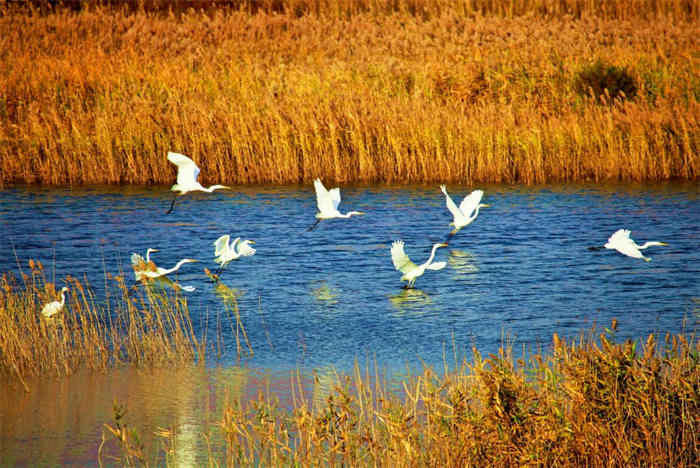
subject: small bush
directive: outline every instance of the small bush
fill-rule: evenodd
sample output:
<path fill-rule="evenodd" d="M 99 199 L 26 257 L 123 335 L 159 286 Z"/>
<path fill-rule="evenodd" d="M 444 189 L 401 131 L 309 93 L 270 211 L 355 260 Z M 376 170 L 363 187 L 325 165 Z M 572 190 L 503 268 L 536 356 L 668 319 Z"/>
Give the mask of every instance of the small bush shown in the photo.
<path fill-rule="evenodd" d="M 588 96 L 592 92 L 595 97 L 603 96 L 607 95 L 610 99 L 623 98 L 631 98 L 635 96 L 637 91 L 637 87 L 635 79 L 625 68 L 607 64 L 600 60 L 592 64 L 583 68 L 578 74 L 575 80 L 575 87 L 577 92 L 583 96 Z"/>

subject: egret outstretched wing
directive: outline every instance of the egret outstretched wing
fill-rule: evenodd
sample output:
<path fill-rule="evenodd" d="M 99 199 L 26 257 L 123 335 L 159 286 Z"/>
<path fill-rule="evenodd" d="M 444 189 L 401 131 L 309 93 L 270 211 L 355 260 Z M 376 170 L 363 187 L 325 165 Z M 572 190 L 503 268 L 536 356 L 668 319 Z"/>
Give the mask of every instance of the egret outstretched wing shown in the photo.
<path fill-rule="evenodd" d="M 329 191 L 329 192 L 334 208 L 337 209 L 341 200 L 341 197 L 339 188 L 334 188 Z"/>
<path fill-rule="evenodd" d="M 244 242 L 239 242 L 236 248 L 237 252 L 242 256 L 251 256 L 255 254 L 256 253 L 256 249 L 252 248 L 248 243 Z"/>
<path fill-rule="evenodd" d="M 394 265 L 397 270 L 404 274 L 409 272 L 417 268 L 417 265 L 411 261 L 404 251 L 404 241 L 394 241 L 392 245 L 391 251 L 392 259 Z"/>
<path fill-rule="evenodd" d="M 482 190 L 475 190 L 465 197 L 458 208 L 465 217 L 470 217 L 472 213 L 477 207 L 481 201 L 484 193 Z"/>
<path fill-rule="evenodd" d="M 621 229 L 617 231 L 608 239 L 608 243 L 614 244 L 618 242 L 624 242 L 631 241 L 630 236 L 631 234 L 631 230 Z"/>
<path fill-rule="evenodd" d="M 464 217 L 464 216 L 447 192 L 445 184 L 440 186 L 441 190 L 444 194 L 446 198 L 446 203 L 447 207 L 452 214 L 455 220 L 459 219 Z"/>
<path fill-rule="evenodd" d="M 440 270 L 442 269 L 446 266 L 446 262 L 434 262 L 425 267 L 427 268 L 425 269 L 434 270 Z"/>
<path fill-rule="evenodd" d="M 316 179 L 314 182 L 315 189 L 316 191 L 318 208 L 320 213 L 332 213 L 336 211 L 336 206 L 334 202 L 333 195 L 325 188 L 320 179 Z M 338 191 L 337 198 L 339 204 L 340 198 L 339 189 L 333 189 Z"/>
<path fill-rule="evenodd" d="M 197 181 L 200 170 L 190 158 L 181 154 L 172 152 L 168 152 L 167 159 L 178 166 L 177 184 L 184 187 L 188 186 Z"/>
<path fill-rule="evenodd" d="M 215 246 L 215 256 L 217 256 L 221 255 L 228 246 L 230 238 L 230 236 L 228 235 L 223 235 L 215 241 L 213 245 Z"/>
<path fill-rule="evenodd" d="M 138 269 L 141 270 L 145 269 L 147 264 L 145 260 L 141 255 L 134 253 L 133 253 L 131 257 L 131 262 L 133 267 Z"/>

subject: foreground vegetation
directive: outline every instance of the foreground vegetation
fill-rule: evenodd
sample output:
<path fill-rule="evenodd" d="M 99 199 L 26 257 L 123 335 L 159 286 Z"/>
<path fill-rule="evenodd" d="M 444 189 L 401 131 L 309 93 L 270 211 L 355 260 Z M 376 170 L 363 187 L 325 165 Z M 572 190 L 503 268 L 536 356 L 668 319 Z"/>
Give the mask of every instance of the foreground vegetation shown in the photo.
<path fill-rule="evenodd" d="M 185 298 L 161 288 L 142 288 L 133 297 L 129 297 L 122 277 L 104 277 L 108 291 L 105 299 L 98 299 L 87 283 L 68 276 L 65 281 L 71 291 L 66 306 L 59 315 L 48 319 L 40 315 L 41 308 L 58 297 L 55 284 L 47 282 L 41 262 L 29 261 L 30 273 L 18 281 L 5 272 L 0 280 L 0 375 L 12 376 L 22 381 L 28 375 L 67 375 L 82 367 L 104 371 L 111 367 L 124 363 L 139 364 L 184 364 L 205 360 L 207 344 L 206 335 L 198 338 L 194 333 Z"/>
<path fill-rule="evenodd" d="M 414 467 L 451 466 L 696 466 L 700 456 L 700 340 L 694 335 L 649 336 L 645 342 L 614 343 L 615 323 L 609 331 L 566 342 L 555 334 L 549 351 L 516 360 L 511 347 L 505 346 L 496 354 L 484 357 L 474 348 L 471 360 L 455 358 L 453 369 L 436 370 L 427 367 L 418 375 L 409 375 L 397 385 L 400 391 L 390 391 L 376 370 L 356 368 L 353 376 L 335 376 L 332 383 L 317 381 L 312 395 L 303 389 L 300 378 L 293 376 L 295 392 L 293 408 L 283 408 L 274 394 L 262 393 L 256 402 L 233 402 L 225 408 L 221 424 L 226 454 L 210 450 L 209 466 L 217 466 L 217 459 L 229 466 L 409 466 Z M 111 436 L 105 445 L 117 448 L 125 465 L 148 465 L 137 430 L 127 430 L 124 408 L 115 404 L 113 422 L 106 427 Z M 165 448 L 162 460 L 173 466 L 177 450 L 172 440 L 178 428 L 158 431 Z"/>
<path fill-rule="evenodd" d="M 176 169 L 164 159 L 168 150 L 189 154 L 201 167 L 204 182 L 241 183 L 309 181 L 318 176 L 339 181 L 440 181 L 449 182 L 699 178 L 700 174 L 700 73 L 698 3 L 691 0 L 651 1 L 583 0 L 343 1 L 282 0 L 266 2 L 154 2 L 97 6 L 87 2 L 64 6 L 4 4 L 0 24 L 0 183 L 100 184 L 105 183 L 173 183 Z"/>

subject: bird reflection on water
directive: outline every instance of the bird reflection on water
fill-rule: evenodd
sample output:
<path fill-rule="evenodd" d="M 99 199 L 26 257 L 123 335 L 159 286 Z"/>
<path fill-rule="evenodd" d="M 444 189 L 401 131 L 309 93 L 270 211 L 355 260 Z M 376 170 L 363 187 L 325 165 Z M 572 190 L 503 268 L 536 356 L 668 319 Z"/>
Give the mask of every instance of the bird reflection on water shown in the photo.
<path fill-rule="evenodd" d="M 338 294 L 337 290 L 326 281 L 318 281 L 320 282 L 313 281 L 311 287 L 313 288 L 311 293 L 315 300 L 325 304 L 326 305 L 334 305 L 338 304 Z"/>
<path fill-rule="evenodd" d="M 433 311 L 431 306 L 433 302 L 429 295 L 425 292 L 417 289 L 403 289 L 402 291 L 396 294 L 388 296 L 392 304 L 400 314 L 413 315 L 425 315 L 428 313 Z"/>
<path fill-rule="evenodd" d="M 449 250 L 447 263 L 451 276 L 455 279 L 466 279 L 479 272 L 477 257 L 468 251 L 456 250 Z"/>

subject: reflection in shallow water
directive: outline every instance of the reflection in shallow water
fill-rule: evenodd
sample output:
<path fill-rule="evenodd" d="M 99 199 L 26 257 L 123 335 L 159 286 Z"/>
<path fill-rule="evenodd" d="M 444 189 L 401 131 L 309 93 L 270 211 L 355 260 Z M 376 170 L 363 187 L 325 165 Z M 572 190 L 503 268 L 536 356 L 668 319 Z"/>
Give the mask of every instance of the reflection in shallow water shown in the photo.
<path fill-rule="evenodd" d="M 479 269 L 476 257 L 471 253 L 463 250 L 453 249 L 448 254 L 448 268 L 451 273 L 451 276 L 455 279 L 467 279 L 472 275 L 478 273 Z"/>
<path fill-rule="evenodd" d="M 290 405 L 290 376 L 250 371 L 240 367 L 214 369 L 192 366 L 183 368 L 153 369 L 121 368 L 104 373 L 82 370 L 71 376 L 59 379 L 46 378 L 28 379 L 29 393 L 20 385 L 13 385 L 4 378 L 0 384 L 0 409 L 2 417 L 0 428 L 0 456 L 3 466 L 96 466 L 98 461 L 98 453 L 106 423 L 113 426 L 111 411 L 115 401 L 127 410 L 125 421 L 130 429 L 136 429 L 149 459 L 154 460 L 161 442 L 172 445 L 174 466 L 205 466 L 208 462 L 208 437 L 214 457 L 224 458 L 219 423 L 226 403 L 251 401 L 257 397 L 258 391 L 268 389 L 281 397 L 281 404 Z M 119 450 L 114 437 L 108 436 L 101 453 L 105 466 L 113 466 L 112 456 L 119 456 Z M 170 431 L 172 440 L 162 440 L 156 432 Z M 310 381 L 304 378 L 299 385 L 308 387 Z"/>
<path fill-rule="evenodd" d="M 416 289 L 406 289 L 396 294 L 389 296 L 389 299 L 394 307 L 400 314 L 423 315 L 432 310 L 429 306 L 433 303 L 429 295 L 423 291 Z"/>
<path fill-rule="evenodd" d="M 322 305 L 332 306 L 338 304 L 338 294 L 337 290 L 333 287 L 326 281 L 319 281 L 317 282 L 312 282 L 312 289 L 311 293 L 315 300 L 322 303 Z"/>

